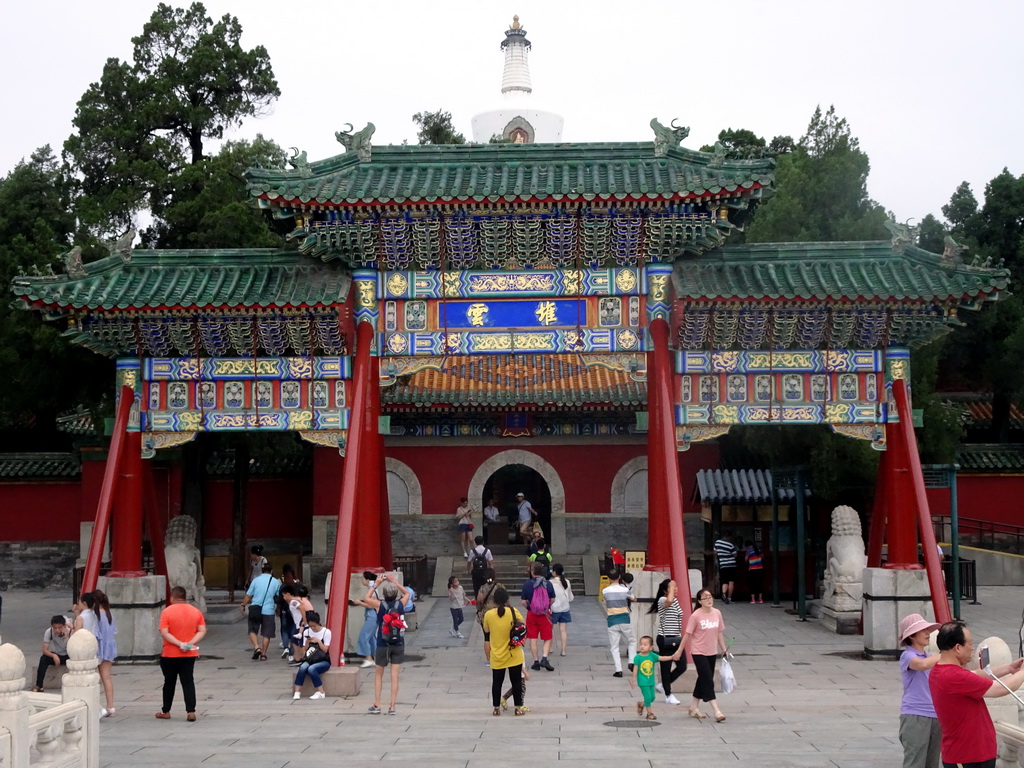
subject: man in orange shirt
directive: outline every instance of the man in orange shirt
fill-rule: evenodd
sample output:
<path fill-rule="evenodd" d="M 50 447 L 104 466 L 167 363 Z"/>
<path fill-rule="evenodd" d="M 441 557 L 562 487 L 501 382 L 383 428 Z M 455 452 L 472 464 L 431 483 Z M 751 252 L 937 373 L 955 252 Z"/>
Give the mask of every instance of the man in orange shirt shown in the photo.
<path fill-rule="evenodd" d="M 196 698 L 194 682 L 194 664 L 199 655 L 198 644 L 206 634 L 206 626 L 204 616 L 198 609 L 186 602 L 186 590 L 182 587 L 176 586 L 171 589 L 170 605 L 161 612 L 160 633 L 164 641 L 160 664 L 164 678 L 162 710 L 154 716 L 158 719 L 169 719 L 177 680 L 180 679 L 183 693 L 188 722 L 196 722 Z"/>

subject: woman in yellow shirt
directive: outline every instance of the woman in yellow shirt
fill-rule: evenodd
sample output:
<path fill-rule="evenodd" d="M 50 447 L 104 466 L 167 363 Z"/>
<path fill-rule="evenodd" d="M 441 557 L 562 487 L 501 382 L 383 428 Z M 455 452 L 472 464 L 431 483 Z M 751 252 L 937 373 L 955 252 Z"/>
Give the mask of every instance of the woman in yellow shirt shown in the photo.
<path fill-rule="evenodd" d="M 522 693 L 522 679 L 524 660 L 524 654 L 521 645 L 513 646 L 510 641 L 512 629 L 518 624 L 524 621 L 522 615 L 508 604 L 509 596 L 506 589 L 500 587 L 495 590 L 494 599 L 497 607 L 486 612 L 483 622 L 484 642 L 485 655 L 492 669 L 492 694 L 493 716 L 500 716 L 501 712 L 500 701 L 506 670 L 508 670 L 515 706 L 515 715 L 520 716 L 526 713 Z"/>

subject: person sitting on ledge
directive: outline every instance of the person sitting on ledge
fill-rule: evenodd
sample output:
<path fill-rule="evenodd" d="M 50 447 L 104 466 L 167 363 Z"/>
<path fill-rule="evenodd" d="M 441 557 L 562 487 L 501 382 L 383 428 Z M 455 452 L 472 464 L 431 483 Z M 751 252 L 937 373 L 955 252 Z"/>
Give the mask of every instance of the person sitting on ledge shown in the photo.
<path fill-rule="evenodd" d="M 72 631 L 66 618 L 61 615 L 54 615 L 51 619 L 50 627 L 44 632 L 42 647 L 42 652 L 37 669 L 36 684 L 33 688 L 33 692 L 43 692 L 44 678 L 47 670 L 51 665 L 56 666 L 66 665 L 68 659 L 67 644 Z"/>

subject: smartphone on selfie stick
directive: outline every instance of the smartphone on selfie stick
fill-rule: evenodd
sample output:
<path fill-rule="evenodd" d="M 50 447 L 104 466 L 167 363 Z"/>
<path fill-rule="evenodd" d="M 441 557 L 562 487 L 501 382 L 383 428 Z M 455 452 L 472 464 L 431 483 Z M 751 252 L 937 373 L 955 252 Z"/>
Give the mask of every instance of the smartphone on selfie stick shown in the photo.
<path fill-rule="evenodd" d="M 982 645 L 979 649 L 979 659 L 980 665 L 984 672 L 1003 687 L 1023 708 L 1024 702 L 1017 693 L 1008 688 L 991 670 L 989 649 L 987 645 Z"/>

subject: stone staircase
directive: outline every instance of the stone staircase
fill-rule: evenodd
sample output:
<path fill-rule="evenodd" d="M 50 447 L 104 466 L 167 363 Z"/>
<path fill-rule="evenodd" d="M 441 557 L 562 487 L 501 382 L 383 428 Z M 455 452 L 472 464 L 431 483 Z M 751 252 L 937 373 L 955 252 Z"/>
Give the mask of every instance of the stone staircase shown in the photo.
<path fill-rule="evenodd" d="M 519 596 L 522 584 L 528 579 L 528 558 L 525 553 L 525 547 L 518 545 L 495 545 L 490 548 L 494 558 L 493 563 L 497 582 L 504 584 L 510 595 Z M 562 564 L 565 570 L 564 574 L 573 586 L 574 593 L 583 594 L 584 575 L 581 555 L 563 555 L 554 557 L 553 562 Z M 472 582 L 463 558 L 454 558 L 451 575 L 457 576 L 469 592 Z"/>

